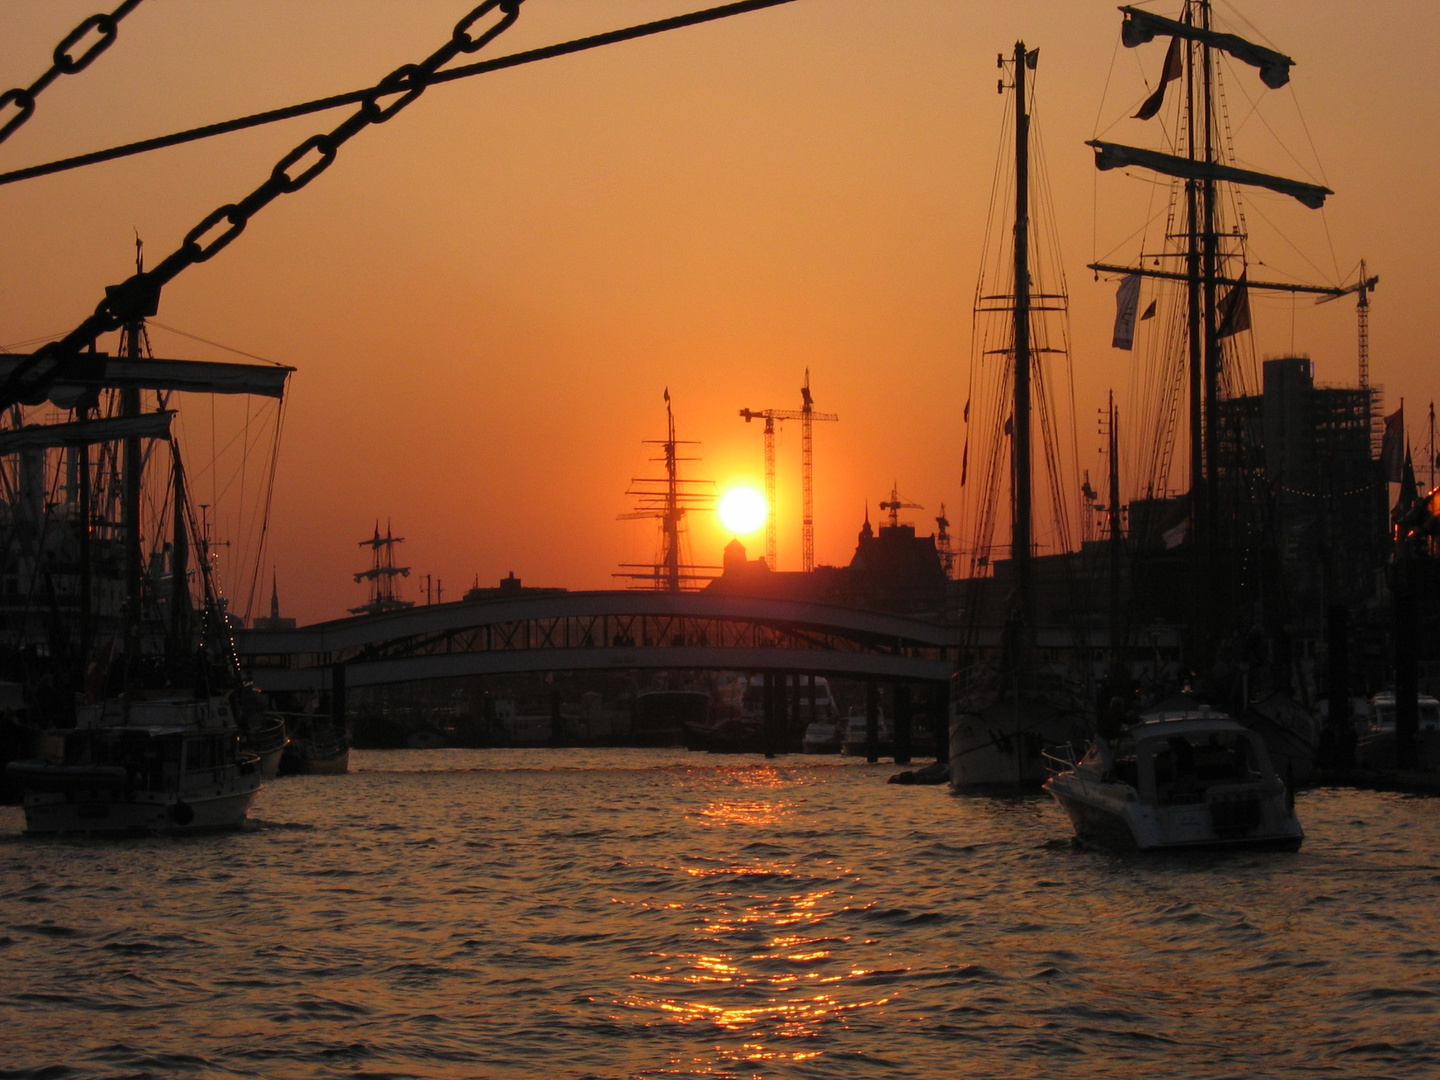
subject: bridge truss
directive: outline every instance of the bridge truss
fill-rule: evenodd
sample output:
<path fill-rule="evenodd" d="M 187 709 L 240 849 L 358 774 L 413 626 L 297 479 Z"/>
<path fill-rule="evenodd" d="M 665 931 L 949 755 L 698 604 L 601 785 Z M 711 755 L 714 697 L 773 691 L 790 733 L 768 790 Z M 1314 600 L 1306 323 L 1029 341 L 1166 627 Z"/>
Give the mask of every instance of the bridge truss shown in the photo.
<path fill-rule="evenodd" d="M 795 672 L 916 682 L 944 681 L 954 671 L 959 640 L 955 630 L 913 618 L 803 602 L 684 594 L 603 592 L 550 594 L 530 598 L 431 605 L 389 615 L 348 619 L 290 631 L 245 631 L 237 635 L 237 647 L 258 688 L 272 691 L 326 689 L 335 666 L 344 666 L 347 686 L 362 686 L 474 675 L 551 671 L 657 668 Z"/>

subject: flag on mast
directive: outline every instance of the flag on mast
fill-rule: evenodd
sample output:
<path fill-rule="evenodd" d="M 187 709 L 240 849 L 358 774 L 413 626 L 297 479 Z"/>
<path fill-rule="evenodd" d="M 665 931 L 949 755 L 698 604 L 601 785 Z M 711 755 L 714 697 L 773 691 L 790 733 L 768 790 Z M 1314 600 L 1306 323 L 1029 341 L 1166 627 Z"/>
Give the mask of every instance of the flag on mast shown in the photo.
<path fill-rule="evenodd" d="M 1403 404 L 1392 414 L 1385 418 L 1381 457 L 1381 469 L 1386 482 L 1402 483 L 1406 455 L 1403 410 Z"/>
<path fill-rule="evenodd" d="M 1157 114 L 1162 107 L 1167 85 L 1182 75 L 1181 40 L 1177 37 L 1172 37 L 1162 69 L 1159 86 L 1142 104 L 1134 118 L 1148 120 Z"/>
<path fill-rule="evenodd" d="M 1141 275 L 1137 274 L 1129 274 L 1121 280 L 1116 293 L 1116 315 L 1112 339 L 1112 348 L 1132 350 L 1137 315 Z"/>
<path fill-rule="evenodd" d="M 1248 294 L 1247 271 L 1242 271 L 1241 276 L 1218 306 L 1220 318 L 1216 338 L 1228 337 L 1252 327 Z"/>

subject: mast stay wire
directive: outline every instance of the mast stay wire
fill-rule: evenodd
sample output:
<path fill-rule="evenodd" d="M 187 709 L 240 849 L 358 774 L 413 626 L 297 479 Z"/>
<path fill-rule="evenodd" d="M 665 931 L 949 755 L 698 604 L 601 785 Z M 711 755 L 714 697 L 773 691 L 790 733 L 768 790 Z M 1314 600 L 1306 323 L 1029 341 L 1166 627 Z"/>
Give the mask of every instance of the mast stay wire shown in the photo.
<path fill-rule="evenodd" d="M 0 185 L 5 185 L 298 117 L 373 100 L 377 90 L 373 87 L 330 96 L 71 157 L 0 173 Z M 558 57 L 794 2 L 794 0 L 738 0 L 721 6 L 676 16 L 456 67 L 448 70 L 424 72 L 421 88 Z"/>
<path fill-rule="evenodd" d="M 53 51 L 51 67 L 27 87 L 15 87 L 0 95 L 0 112 L 14 106 L 15 114 L 0 127 L 0 144 L 33 116 L 38 95 L 61 75 L 77 74 L 88 66 L 114 43 L 118 34 L 118 23 L 143 0 L 125 0 L 112 12 L 94 14 L 85 19 L 60 41 Z M 92 30 L 100 35 L 79 57 L 72 56 L 70 50 L 79 44 Z"/>

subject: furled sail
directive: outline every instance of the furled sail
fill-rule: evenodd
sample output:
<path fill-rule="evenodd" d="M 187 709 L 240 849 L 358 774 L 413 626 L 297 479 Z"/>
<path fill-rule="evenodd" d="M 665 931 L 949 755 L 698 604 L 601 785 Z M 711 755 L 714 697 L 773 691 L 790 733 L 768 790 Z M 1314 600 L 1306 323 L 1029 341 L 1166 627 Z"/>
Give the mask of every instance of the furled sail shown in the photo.
<path fill-rule="evenodd" d="M 1326 196 L 1334 192 L 1322 186 L 1237 168 L 1219 163 L 1206 162 L 1097 140 L 1090 140 L 1086 143 L 1096 150 L 1096 165 L 1101 171 L 1120 167 L 1139 166 L 1167 175 L 1185 179 L 1225 181 L 1267 188 L 1293 197 L 1309 208 L 1317 209 L 1323 206 Z"/>
<path fill-rule="evenodd" d="M 30 425 L 0 432 L 0 455 L 13 454 L 21 451 L 83 445 L 132 438 L 168 439 L 174 411 L 159 411 L 135 416 L 114 417 L 47 425 Z"/>
<path fill-rule="evenodd" d="M 100 389 L 131 389 L 219 394 L 244 394 L 276 398 L 282 398 L 286 381 L 293 368 L 275 365 L 164 359 L 115 357 L 100 353 L 81 352 L 44 381 L 44 396 L 60 408 L 72 408 L 84 394 Z M 21 354 L 0 354 L 0 385 L 8 385 L 13 378 L 29 371 L 37 358 Z"/>
<path fill-rule="evenodd" d="M 1157 36 L 1168 36 L 1199 41 L 1227 53 L 1236 59 L 1259 69 L 1261 80 L 1273 90 L 1288 84 L 1290 69 L 1295 63 L 1291 58 L 1268 48 L 1251 43 L 1235 35 L 1201 28 L 1129 6 L 1122 6 L 1120 10 L 1127 16 L 1122 25 L 1122 43 L 1129 49 L 1153 40 Z"/>

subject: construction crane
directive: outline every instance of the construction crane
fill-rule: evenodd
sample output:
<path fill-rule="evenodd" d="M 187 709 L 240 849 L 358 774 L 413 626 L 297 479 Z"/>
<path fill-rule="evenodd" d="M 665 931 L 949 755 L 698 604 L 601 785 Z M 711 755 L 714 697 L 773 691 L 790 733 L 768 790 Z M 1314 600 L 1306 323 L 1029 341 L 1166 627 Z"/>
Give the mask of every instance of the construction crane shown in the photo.
<path fill-rule="evenodd" d="M 1374 291 L 1378 284 L 1378 276 L 1368 275 L 1366 263 L 1362 259 L 1359 269 L 1359 277 L 1356 283 L 1333 291 L 1317 300 L 1316 304 L 1322 304 L 1351 293 L 1357 293 L 1358 365 L 1359 388 L 1363 391 L 1370 391 L 1369 370 L 1369 293 Z M 1381 432 L 1373 406 L 1371 412 L 1371 437 L 1374 454 L 1380 452 Z"/>
<path fill-rule="evenodd" d="M 902 500 L 898 493 L 898 483 L 893 483 L 889 500 L 879 502 L 880 509 L 888 512 L 890 517 L 890 526 L 896 529 L 899 525 L 899 511 L 906 508 L 923 509 L 921 504 Z"/>
<path fill-rule="evenodd" d="M 799 419 L 802 423 L 802 570 L 808 573 L 814 569 L 813 496 L 813 436 L 812 425 L 814 421 L 838 421 L 838 415 L 814 412 L 807 367 L 802 388 L 802 410 L 751 410 L 743 407 L 738 414 L 747 422 L 756 419 L 765 420 L 764 433 L 767 515 L 766 540 L 766 562 L 772 570 L 777 568 L 776 497 L 774 437 L 777 421 Z"/>

